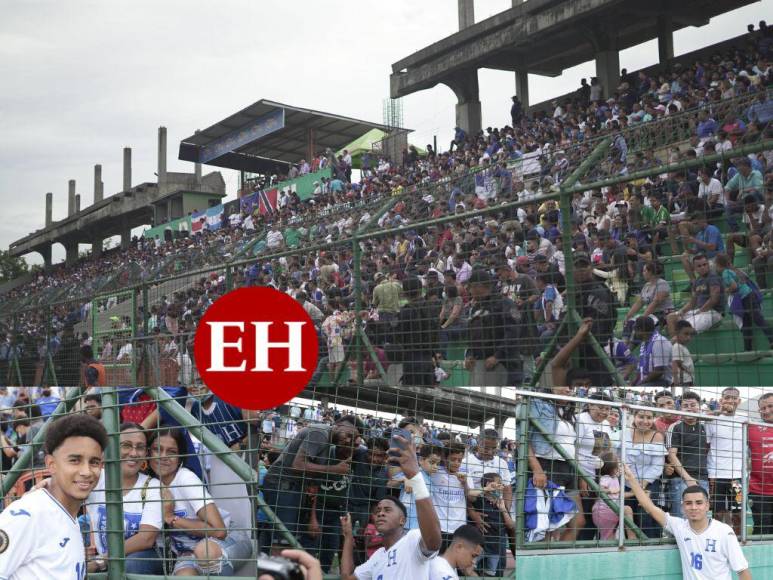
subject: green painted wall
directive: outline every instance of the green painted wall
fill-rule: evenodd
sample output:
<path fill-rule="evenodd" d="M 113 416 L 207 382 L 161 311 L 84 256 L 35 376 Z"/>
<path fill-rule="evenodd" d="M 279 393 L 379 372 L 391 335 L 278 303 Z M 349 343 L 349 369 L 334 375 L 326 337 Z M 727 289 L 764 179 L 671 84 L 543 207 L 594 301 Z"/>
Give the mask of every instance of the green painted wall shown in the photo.
<path fill-rule="evenodd" d="M 518 552 L 516 579 L 522 580 L 681 580 L 682 576 L 679 555 L 676 548 L 647 547 L 629 549 L 624 552 L 613 551 L 576 553 L 568 554 L 558 550 L 552 553 L 531 554 L 523 551 Z M 744 552 L 750 564 L 754 580 L 773 579 L 773 543 L 767 542 L 744 547 Z"/>

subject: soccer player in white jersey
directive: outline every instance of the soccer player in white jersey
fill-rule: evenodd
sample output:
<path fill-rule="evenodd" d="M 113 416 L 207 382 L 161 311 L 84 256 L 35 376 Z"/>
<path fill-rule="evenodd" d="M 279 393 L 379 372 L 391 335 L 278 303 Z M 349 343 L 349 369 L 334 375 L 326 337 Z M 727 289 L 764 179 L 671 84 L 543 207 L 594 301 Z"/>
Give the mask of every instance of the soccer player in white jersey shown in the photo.
<path fill-rule="evenodd" d="M 457 570 L 468 571 L 472 570 L 476 559 L 482 554 L 484 539 L 480 531 L 474 526 L 466 524 L 456 529 L 452 536 L 451 542 L 446 548 L 442 555 L 431 560 L 429 580 L 459 580 Z"/>
<path fill-rule="evenodd" d="M 378 550 L 363 564 L 354 569 L 354 543 L 350 513 L 341 518 L 344 541 L 340 566 L 342 580 L 428 580 L 431 560 L 436 557 L 442 542 L 440 523 L 433 506 L 429 490 L 420 471 L 416 455 L 416 449 L 412 440 L 394 436 L 401 442 L 402 448 L 393 447 L 389 449 L 390 461 L 398 464 L 406 478 L 410 482 L 415 499 L 419 528 L 408 531 L 404 527 L 407 520 L 407 510 L 400 501 L 392 497 L 387 497 L 378 502 L 375 513 L 375 527 L 383 537 L 383 546 Z"/>
<path fill-rule="evenodd" d="M 98 482 L 103 463 L 103 453 L 109 437 L 101 423 L 89 415 L 79 414 L 60 418 L 51 424 L 45 438 L 45 464 L 52 477 L 45 489 L 38 489 L 26 494 L 0 513 L 0 580 L 38 580 L 42 579 L 83 580 L 86 576 L 85 548 L 77 517 L 83 502 Z"/>
<path fill-rule="evenodd" d="M 708 517 L 709 505 L 708 493 L 702 487 L 695 485 L 685 489 L 682 496 L 682 506 L 686 519 L 672 516 L 658 508 L 643 489 L 629 467 L 625 466 L 625 477 L 641 506 L 662 526 L 675 537 L 680 553 L 684 580 L 732 580 L 733 576 L 731 570 L 737 572 L 739 580 L 752 580 L 752 575 L 735 533 L 729 525 Z"/>

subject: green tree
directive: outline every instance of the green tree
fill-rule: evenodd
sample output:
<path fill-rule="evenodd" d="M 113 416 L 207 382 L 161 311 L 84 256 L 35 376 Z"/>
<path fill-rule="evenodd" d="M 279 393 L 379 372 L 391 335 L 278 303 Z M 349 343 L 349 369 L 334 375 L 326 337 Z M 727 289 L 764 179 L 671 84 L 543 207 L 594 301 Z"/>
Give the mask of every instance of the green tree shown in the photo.
<path fill-rule="evenodd" d="M 4 283 L 19 277 L 28 272 L 29 268 L 28 264 L 23 258 L 11 256 L 8 251 L 0 250 L 0 283 Z"/>

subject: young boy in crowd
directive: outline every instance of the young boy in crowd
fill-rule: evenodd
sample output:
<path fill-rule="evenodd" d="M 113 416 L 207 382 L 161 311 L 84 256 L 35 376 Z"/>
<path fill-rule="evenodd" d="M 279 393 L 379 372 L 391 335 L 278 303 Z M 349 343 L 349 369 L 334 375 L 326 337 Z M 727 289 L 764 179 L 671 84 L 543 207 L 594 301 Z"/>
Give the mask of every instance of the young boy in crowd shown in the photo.
<path fill-rule="evenodd" d="M 420 448 L 418 455 L 420 471 L 425 483 L 432 493 L 432 487 L 431 478 L 438 470 L 442 457 L 442 453 L 440 449 L 431 445 L 425 445 Z M 419 525 L 413 490 L 410 482 L 405 480 L 405 475 L 401 472 L 394 477 L 394 480 L 402 481 L 402 489 L 400 495 L 400 500 L 406 508 L 407 512 L 407 516 L 405 527 L 408 530 L 417 529 Z"/>
<path fill-rule="evenodd" d="M 687 346 L 694 338 L 695 332 L 691 324 L 685 320 L 681 320 L 676 323 L 676 332 L 672 349 L 672 365 L 673 385 L 687 387 L 694 385 L 695 380 L 695 372 L 693 360 Z"/>
<path fill-rule="evenodd" d="M 482 515 L 488 529 L 484 539 L 483 550 L 483 556 L 479 565 L 479 572 L 486 576 L 502 576 L 505 568 L 508 531 L 514 529 L 514 524 L 502 495 L 503 485 L 500 475 L 496 473 L 490 472 L 484 474 L 481 479 L 482 494 L 478 496 L 472 504 L 471 509 Z"/>
<path fill-rule="evenodd" d="M 538 304 L 541 322 L 538 326 L 540 337 L 546 344 L 555 332 L 557 327 L 559 318 L 563 310 L 563 300 L 555 285 L 551 283 L 550 275 L 546 273 L 540 273 L 536 279 L 536 286 L 541 295 Z"/>

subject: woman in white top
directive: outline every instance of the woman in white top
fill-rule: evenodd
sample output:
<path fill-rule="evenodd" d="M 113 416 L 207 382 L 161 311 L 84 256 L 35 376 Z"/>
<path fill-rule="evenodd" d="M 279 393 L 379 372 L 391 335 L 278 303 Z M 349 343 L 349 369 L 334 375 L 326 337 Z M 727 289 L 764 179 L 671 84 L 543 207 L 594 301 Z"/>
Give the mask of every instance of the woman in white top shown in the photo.
<path fill-rule="evenodd" d="M 611 396 L 597 392 L 590 397 L 592 401 L 588 405 L 588 410 L 579 415 L 575 426 L 577 437 L 577 454 L 580 470 L 598 482 L 598 472 L 603 465 L 601 456 L 611 450 L 611 428 L 607 420 L 609 409 L 603 402 L 612 402 Z M 594 540 L 596 529 L 592 521 L 592 510 L 596 497 L 585 480 L 580 478 L 578 482 L 586 523 L 586 527 L 579 532 L 578 540 Z"/>
<path fill-rule="evenodd" d="M 170 536 L 170 548 L 176 559 L 173 574 L 179 576 L 207 575 L 218 576 L 232 576 L 236 568 L 253 555 L 252 542 L 247 531 L 233 528 L 229 514 L 216 506 L 204 484 L 194 473 L 181 465 L 181 458 L 191 453 L 182 428 L 162 428 L 155 432 L 150 442 L 150 466 L 152 471 L 161 481 L 161 497 L 163 501 L 163 518 Z"/>
<path fill-rule="evenodd" d="M 146 433 L 142 427 L 134 423 L 123 423 L 120 427 L 120 437 L 119 441 L 122 482 L 126 572 L 138 574 L 161 574 L 163 570 L 161 559 L 155 548 L 157 536 L 162 527 L 160 487 L 158 480 L 139 472 L 145 467 L 148 447 Z M 94 546 L 97 556 L 104 556 L 108 553 L 107 534 L 108 527 L 105 490 L 106 483 L 104 471 L 97 485 L 86 501 L 86 508 L 94 535 Z M 88 562 L 88 571 L 105 570 L 104 557 Z"/>
<path fill-rule="evenodd" d="M 627 438 L 622 442 L 626 447 L 626 462 L 639 481 L 643 489 L 647 491 L 655 504 L 664 505 L 661 479 L 667 453 L 663 434 L 655 429 L 654 416 L 654 410 L 640 409 L 634 413 L 634 428 L 627 432 Z M 659 538 L 661 534 L 660 525 L 633 499 L 632 506 L 636 523 L 649 538 Z"/>

